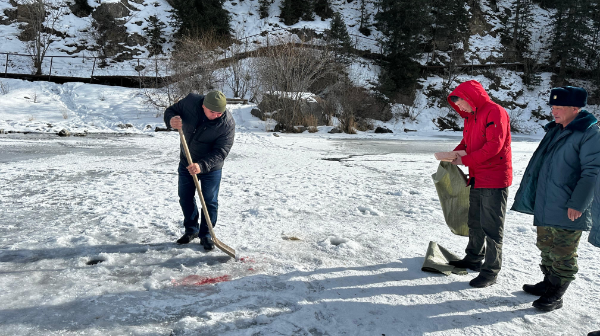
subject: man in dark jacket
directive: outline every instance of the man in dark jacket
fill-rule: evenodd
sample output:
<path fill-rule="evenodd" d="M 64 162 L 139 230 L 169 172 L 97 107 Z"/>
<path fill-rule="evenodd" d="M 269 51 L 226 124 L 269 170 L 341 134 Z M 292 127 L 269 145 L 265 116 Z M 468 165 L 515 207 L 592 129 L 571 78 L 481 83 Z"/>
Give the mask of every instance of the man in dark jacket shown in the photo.
<path fill-rule="evenodd" d="M 596 185 L 594 194 L 594 198 L 591 211 L 592 215 L 592 227 L 588 239 L 589 242 L 593 245 L 600 248 L 600 172 L 596 179 Z"/>
<path fill-rule="evenodd" d="M 482 288 L 494 284 L 501 268 L 502 256 L 503 231 L 508 193 L 508 188 L 512 182 L 511 138 L 509 117 L 504 108 L 493 102 L 479 82 L 472 80 L 460 84 L 448 97 L 448 103 L 465 119 L 462 142 L 455 148 L 455 151 L 464 150 L 467 154 L 454 160 L 454 164 L 463 164 L 469 168 L 470 201 L 468 216 L 469 240 L 464 259 L 449 263 L 457 267 L 480 271 L 478 276 L 469 282 L 472 287 Z"/>
<path fill-rule="evenodd" d="M 179 201 L 183 212 L 185 232 L 183 236 L 176 242 L 180 244 L 187 244 L 195 238 L 200 237 L 201 243 L 206 250 L 212 250 L 214 246 L 203 212 L 200 216 L 194 195 L 196 190 L 192 175 L 197 175 L 200 182 L 203 195 L 212 225 L 215 226 L 217 222 L 218 202 L 218 195 L 223 164 L 234 142 L 235 130 L 235 123 L 231 113 L 226 110 L 226 99 L 222 92 L 213 91 L 204 96 L 191 93 L 177 103 L 166 109 L 164 116 L 166 125 L 176 129 L 182 129 L 189 148 L 193 163 L 189 165 L 182 145 L 180 156 L 178 189 Z M 201 224 L 197 223 L 201 217 Z"/>
<path fill-rule="evenodd" d="M 600 172 L 597 179 L 592 208 L 592 212 L 593 224 L 588 240 L 591 244 L 595 246 L 600 248 Z M 588 336 L 600 336 L 600 330 L 588 333 Z"/>
<path fill-rule="evenodd" d="M 561 308 L 563 304 L 563 296 L 578 270 L 577 259 L 577 249 L 582 232 L 590 229 L 592 222 L 591 207 L 596 179 L 600 168 L 600 130 L 596 118 L 588 112 L 582 109 L 586 104 L 587 92 L 582 88 L 568 86 L 551 89 L 549 102 L 555 120 L 545 126 L 546 133 L 528 164 L 511 210 L 534 215 L 534 224 L 537 228 L 537 246 L 541 251 L 541 269 L 545 276 L 543 281 L 534 285 L 523 285 L 525 292 L 541 297 L 533 302 L 533 306 L 541 310 L 550 311 Z"/>

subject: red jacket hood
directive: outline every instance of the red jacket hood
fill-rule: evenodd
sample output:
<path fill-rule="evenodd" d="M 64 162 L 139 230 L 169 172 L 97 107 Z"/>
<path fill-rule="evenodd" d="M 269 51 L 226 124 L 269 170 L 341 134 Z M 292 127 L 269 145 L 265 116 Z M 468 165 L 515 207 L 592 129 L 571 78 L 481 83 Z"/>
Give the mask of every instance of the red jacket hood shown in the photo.
<path fill-rule="evenodd" d="M 461 117 L 466 118 L 470 115 L 470 113 L 461 111 L 459 107 L 454 103 L 450 100 L 450 96 L 457 96 L 468 102 L 472 109 L 475 111 L 483 106 L 487 103 L 491 101 L 489 96 L 483 87 L 479 82 L 474 80 L 470 80 L 462 83 L 455 89 L 451 92 L 447 99 L 449 103 L 457 112 Z"/>

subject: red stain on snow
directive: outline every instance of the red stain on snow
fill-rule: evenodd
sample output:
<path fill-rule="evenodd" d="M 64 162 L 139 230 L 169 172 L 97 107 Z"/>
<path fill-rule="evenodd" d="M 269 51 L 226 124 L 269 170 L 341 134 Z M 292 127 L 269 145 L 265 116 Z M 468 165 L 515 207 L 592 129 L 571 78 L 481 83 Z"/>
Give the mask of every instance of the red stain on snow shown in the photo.
<path fill-rule="evenodd" d="M 178 281 L 176 280 L 172 280 L 173 285 L 178 286 L 200 286 L 209 284 L 213 284 L 221 282 L 230 281 L 231 279 L 230 275 L 226 275 L 215 277 L 204 277 L 197 275 L 190 275 Z"/>
<path fill-rule="evenodd" d="M 238 259 L 240 260 L 239 261 L 243 262 L 244 263 L 252 263 L 256 262 L 253 258 L 247 257 L 242 257 Z"/>

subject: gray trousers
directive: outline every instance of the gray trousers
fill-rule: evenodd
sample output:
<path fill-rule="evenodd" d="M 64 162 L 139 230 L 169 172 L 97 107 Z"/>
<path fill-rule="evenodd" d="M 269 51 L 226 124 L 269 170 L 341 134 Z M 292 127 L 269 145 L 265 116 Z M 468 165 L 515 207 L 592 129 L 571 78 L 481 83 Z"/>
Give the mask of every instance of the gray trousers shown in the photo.
<path fill-rule="evenodd" d="M 496 277 L 501 268 L 502 258 L 502 248 L 504 224 L 506 212 L 508 193 L 508 188 L 471 188 L 469 199 L 468 225 L 469 229 L 469 241 L 465 251 L 466 255 L 465 260 L 472 262 L 477 262 L 484 260 L 481 270 L 482 275 L 490 277 Z"/>

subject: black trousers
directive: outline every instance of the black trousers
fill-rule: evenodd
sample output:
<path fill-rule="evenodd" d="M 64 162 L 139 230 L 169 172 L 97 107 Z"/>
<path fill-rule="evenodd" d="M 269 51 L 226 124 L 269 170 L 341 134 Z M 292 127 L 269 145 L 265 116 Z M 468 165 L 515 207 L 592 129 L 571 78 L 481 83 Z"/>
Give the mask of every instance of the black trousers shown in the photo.
<path fill-rule="evenodd" d="M 502 260 L 502 248 L 504 224 L 505 219 L 508 194 L 508 188 L 471 188 L 469 199 L 470 203 L 468 216 L 469 240 L 466 250 L 466 255 L 465 259 L 472 262 L 484 261 L 481 270 L 481 274 L 486 276 L 493 277 L 497 276 L 501 268 Z"/>

